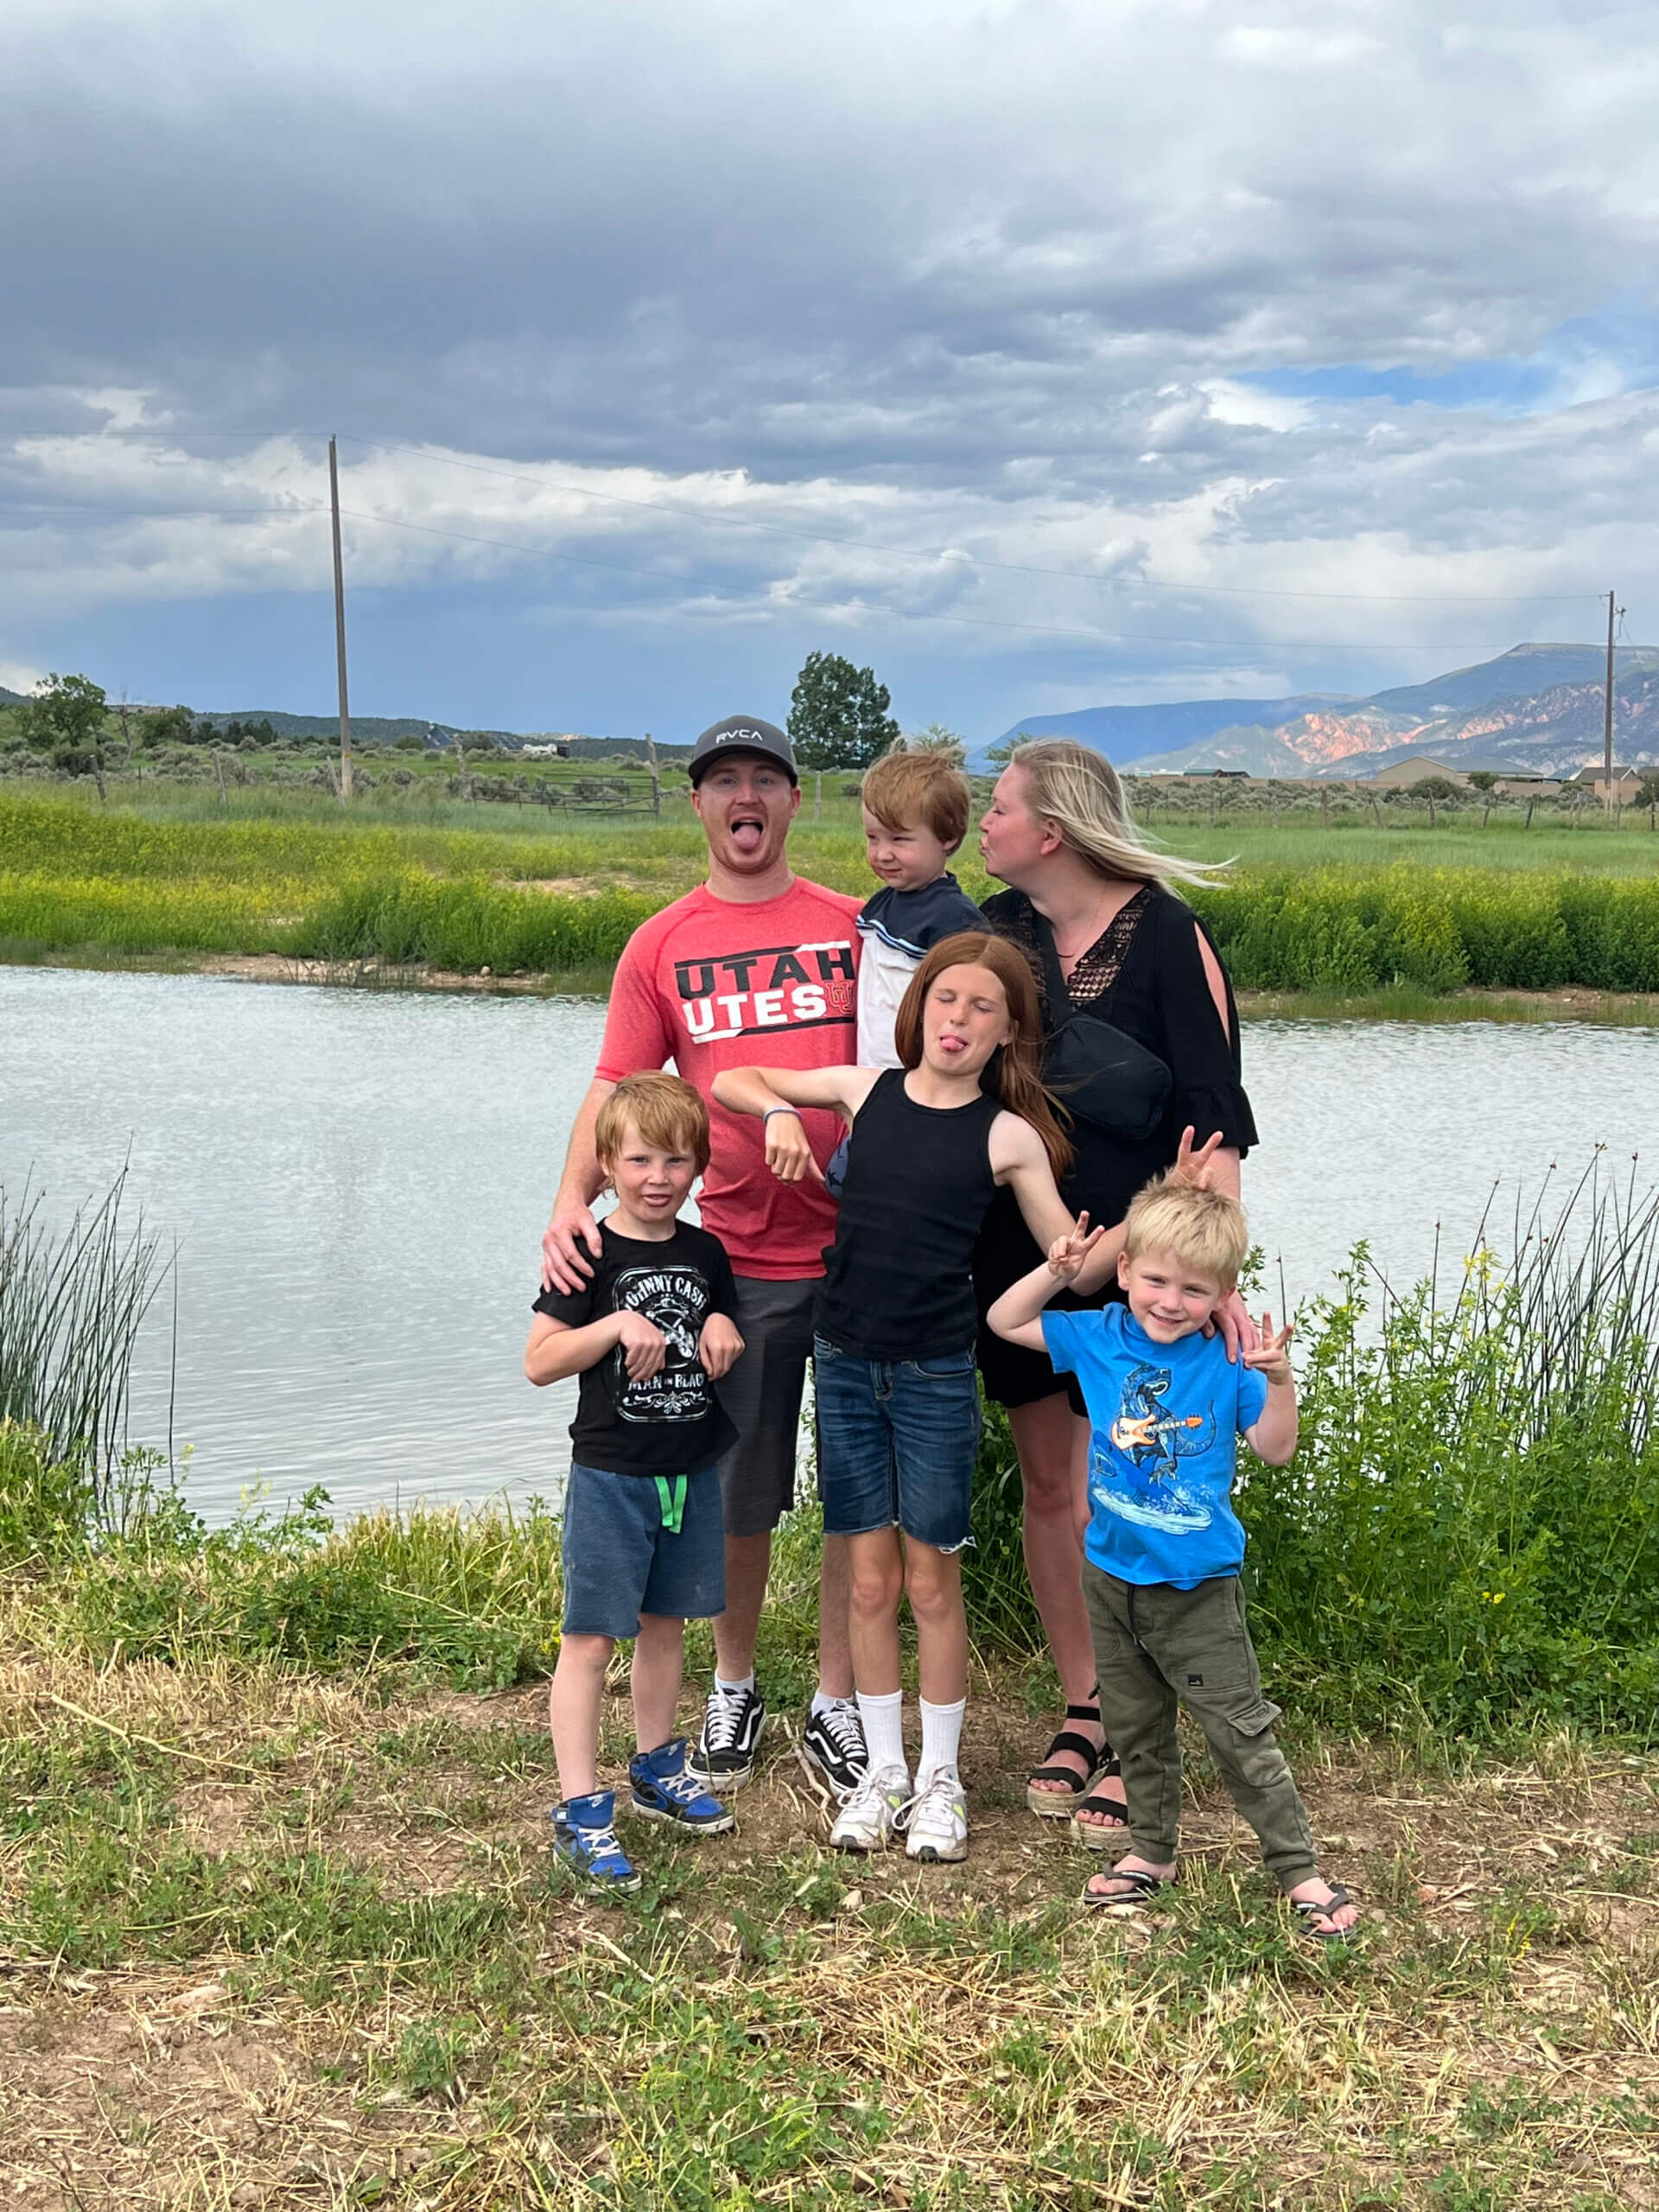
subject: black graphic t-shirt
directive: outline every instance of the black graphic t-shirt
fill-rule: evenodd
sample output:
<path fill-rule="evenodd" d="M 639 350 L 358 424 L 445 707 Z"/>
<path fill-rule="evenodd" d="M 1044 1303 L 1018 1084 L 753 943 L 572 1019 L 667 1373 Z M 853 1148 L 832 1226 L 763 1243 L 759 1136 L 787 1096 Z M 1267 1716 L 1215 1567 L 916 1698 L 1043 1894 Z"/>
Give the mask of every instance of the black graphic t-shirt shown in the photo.
<path fill-rule="evenodd" d="M 670 1477 L 709 1468 L 738 1436 L 697 1354 L 701 1331 L 711 1312 L 735 1318 L 735 1293 L 731 1267 L 720 1240 L 699 1226 L 678 1221 L 672 1237 L 661 1243 L 622 1236 L 607 1221 L 600 1223 L 602 1252 L 590 1281 L 575 1294 L 544 1290 L 533 1302 L 533 1310 L 575 1328 L 626 1309 L 639 1312 L 662 1332 L 668 1345 L 663 1367 L 648 1379 L 630 1380 L 620 1344 L 580 1375 L 577 1414 L 569 1433 L 575 1462 L 606 1472 Z"/>

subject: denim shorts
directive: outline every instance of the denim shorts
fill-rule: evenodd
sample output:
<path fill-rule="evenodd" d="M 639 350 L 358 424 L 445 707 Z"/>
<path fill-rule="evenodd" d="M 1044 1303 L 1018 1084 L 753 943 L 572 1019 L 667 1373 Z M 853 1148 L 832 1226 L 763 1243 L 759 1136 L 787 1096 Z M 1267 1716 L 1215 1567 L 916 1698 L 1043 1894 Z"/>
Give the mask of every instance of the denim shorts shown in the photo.
<path fill-rule="evenodd" d="M 957 1550 L 970 1541 L 969 1512 L 982 1416 L 973 1348 L 920 1360 L 873 1362 L 844 1351 L 819 1337 L 814 1345 L 820 1488 L 827 1534 L 855 1535 L 897 1525 L 908 1536 L 945 1552 Z"/>
<path fill-rule="evenodd" d="M 718 1474 L 712 1467 L 688 1476 L 678 1533 L 664 1527 L 662 1498 L 656 1480 L 648 1476 L 620 1475 L 575 1465 L 570 1471 L 563 1503 L 562 1553 L 563 1573 L 563 1633 L 629 1639 L 638 1635 L 641 1613 L 681 1619 L 712 1618 L 725 1609 L 724 1537 Z"/>

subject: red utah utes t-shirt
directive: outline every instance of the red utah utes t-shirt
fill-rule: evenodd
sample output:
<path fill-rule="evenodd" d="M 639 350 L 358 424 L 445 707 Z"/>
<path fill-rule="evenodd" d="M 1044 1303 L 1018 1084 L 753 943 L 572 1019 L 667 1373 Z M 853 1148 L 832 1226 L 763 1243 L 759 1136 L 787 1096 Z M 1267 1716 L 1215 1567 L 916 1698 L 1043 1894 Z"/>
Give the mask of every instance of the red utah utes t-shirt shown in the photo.
<path fill-rule="evenodd" d="M 722 1243 L 738 1275 L 792 1281 L 823 1274 L 823 1251 L 835 1241 L 836 1208 L 818 1184 L 781 1185 L 765 1166 L 763 1122 L 723 1110 L 712 1098 L 713 1079 L 724 1068 L 753 1065 L 804 1069 L 849 1064 L 855 1052 L 859 900 L 798 879 L 781 897 L 753 904 L 722 901 L 702 887 L 639 926 L 626 947 L 615 973 L 597 1075 L 613 1082 L 671 1059 L 710 1106 L 712 1151 L 698 1203 L 703 1223 Z M 802 1117 L 819 1165 L 827 1164 L 842 1130 L 836 1114 L 813 1109 Z"/>

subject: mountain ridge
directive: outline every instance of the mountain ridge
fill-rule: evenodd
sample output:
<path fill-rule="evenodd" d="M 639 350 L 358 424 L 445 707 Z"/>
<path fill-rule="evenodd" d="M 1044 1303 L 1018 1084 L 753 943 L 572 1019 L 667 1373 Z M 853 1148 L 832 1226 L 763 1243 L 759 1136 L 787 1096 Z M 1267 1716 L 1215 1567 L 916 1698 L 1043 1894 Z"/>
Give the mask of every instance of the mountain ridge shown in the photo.
<path fill-rule="evenodd" d="M 1368 776 L 1410 752 L 1498 755 L 1543 773 L 1568 772 L 1601 755 L 1605 662 L 1599 647 L 1528 643 L 1495 658 L 1414 685 L 1389 687 L 1364 697 L 1300 694 L 1275 702 L 1178 702 L 1166 708 L 1102 708 L 1026 721 L 1007 734 L 1071 734 L 1103 752 L 1116 766 L 1141 773 L 1205 772 L 1221 768 L 1288 779 Z M 1622 647 L 1615 668 L 1615 749 L 1622 760 L 1659 760 L 1659 653 Z M 1145 750 L 1098 741 L 1102 735 L 1142 733 L 1161 715 L 1170 717 L 1186 741 Z M 1269 712 L 1222 722 L 1221 709 L 1265 705 Z"/>

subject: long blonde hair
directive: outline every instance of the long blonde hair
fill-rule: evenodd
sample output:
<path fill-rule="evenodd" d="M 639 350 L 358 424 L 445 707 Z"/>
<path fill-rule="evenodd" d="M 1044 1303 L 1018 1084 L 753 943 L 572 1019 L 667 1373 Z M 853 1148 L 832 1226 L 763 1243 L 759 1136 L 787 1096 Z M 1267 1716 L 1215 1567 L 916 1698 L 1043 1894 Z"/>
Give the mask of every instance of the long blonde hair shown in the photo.
<path fill-rule="evenodd" d="M 926 997 L 940 974 L 957 965 L 980 965 L 992 971 L 1003 988 L 1013 1033 L 987 1065 L 981 1088 L 993 1089 L 1005 1108 L 1029 1122 L 1043 1141 L 1057 1184 L 1070 1173 L 1074 1154 L 1062 1123 L 1071 1119 L 1041 1083 L 1044 1045 L 1035 976 L 1025 955 L 1009 940 L 988 932 L 967 931 L 944 939 L 927 953 L 908 986 L 894 1020 L 894 1046 L 906 1070 L 914 1070 L 922 1058 L 922 1015 Z"/>
<path fill-rule="evenodd" d="M 1190 861 L 1152 847 L 1133 823 L 1117 771 L 1103 755 L 1071 738 L 1027 740 L 1014 747 L 1009 764 L 1020 769 L 1027 779 L 1029 810 L 1034 815 L 1054 822 L 1067 844 L 1098 874 L 1131 881 L 1199 886 L 1223 880 L 1225 866 Z"/>

